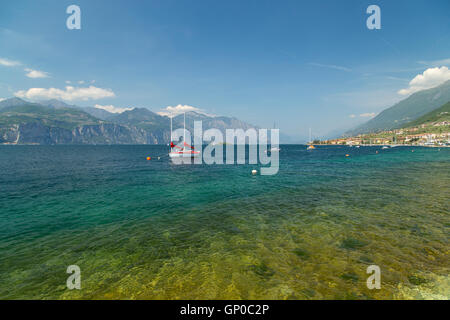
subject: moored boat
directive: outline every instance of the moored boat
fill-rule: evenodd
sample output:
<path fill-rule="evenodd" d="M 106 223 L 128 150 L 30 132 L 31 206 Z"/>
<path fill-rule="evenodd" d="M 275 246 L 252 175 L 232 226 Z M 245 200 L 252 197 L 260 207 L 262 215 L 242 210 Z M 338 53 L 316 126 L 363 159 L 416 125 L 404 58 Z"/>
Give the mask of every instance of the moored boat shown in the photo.
<path fill-rule="evenodd" d="M 186 125 L 186 116 L 184 112 L 184 121 L 183 142 L 182 147 L 174 144 L 172 140 L 172 117 L 170 117 L 170 148 L 169 157 L 172 158 L 191 158 L 196 157 L 200 155 L 200 151 L 196 151 L 193 146 L 189 145 L 185 140 L 186 132 L 185 123 Z"/>

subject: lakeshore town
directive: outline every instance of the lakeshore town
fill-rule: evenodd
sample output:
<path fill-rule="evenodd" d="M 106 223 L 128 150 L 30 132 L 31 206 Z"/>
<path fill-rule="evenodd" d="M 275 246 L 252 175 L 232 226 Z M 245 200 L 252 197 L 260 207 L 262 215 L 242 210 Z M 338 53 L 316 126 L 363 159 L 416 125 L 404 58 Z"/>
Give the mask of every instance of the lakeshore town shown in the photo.
<path fill-rule="evenodd" d="M 342 145 L 406 145 L 449 147 L 450 145 L 450 121 L 443 121 L 431 124 L 423 124 L 419 126 L 378 132 L 376 133 L 362 134 L 351 137 L 344 137 L 336 139 L 326 140 L 316 140 L 312 143 L 317 144 Z"/>

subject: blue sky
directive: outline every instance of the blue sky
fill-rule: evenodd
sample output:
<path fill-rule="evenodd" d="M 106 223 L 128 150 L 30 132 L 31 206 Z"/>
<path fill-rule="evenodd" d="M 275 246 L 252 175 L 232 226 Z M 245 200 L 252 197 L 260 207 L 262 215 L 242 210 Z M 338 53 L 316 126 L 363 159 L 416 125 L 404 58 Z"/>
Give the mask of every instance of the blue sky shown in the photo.
<path fill-rule="evenodd" d="M 317 137 L 336 130 L 350 128 L 406 97 L 397 92 L 403 89 L 410 90 L 410 81 L 430 68 L 450 66 L 450 4 L 449 0 L 419 1 L 324 1 L 202 1 L 74 1 L 8 1 L 2 4 L 0 15 L 0 99 L 17 95 L 31 98 L 63 94 L 70 85 L 76 93 L 64 95 L 69 103 L 86 106 L 145 107 L 158 112 L 168 106 L 189 105 L 213 114 L 233 116 L 263 127 L 272 127 L 274 122 L 286 134 L 306 136 L 310 126 Z M 73 3 L 81 7 L 81 30 L 67 30 L 65 9 Z M 381 7 L 381 30 L 369 30 L 366 26 L 366 9 L 371 3 Z M 441 73 L 436 76 L 441 79 L 447 75 Z"/>

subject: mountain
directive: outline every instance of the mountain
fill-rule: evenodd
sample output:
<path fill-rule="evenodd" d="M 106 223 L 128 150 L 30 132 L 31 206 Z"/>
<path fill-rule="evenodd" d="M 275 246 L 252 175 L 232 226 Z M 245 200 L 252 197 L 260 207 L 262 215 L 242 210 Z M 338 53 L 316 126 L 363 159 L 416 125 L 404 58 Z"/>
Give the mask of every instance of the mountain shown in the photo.
<path fill-rule="evenodd" d="M 99 119 L 86 112 L 82 108 L 65 104 L 59 101 L 47 101 L 42 104 L 14 100 L 4 105 L 9 105 L 0 109 L 0 143 L 15 144 L 152 144 L 165 143 L 169 134 L 159 134 L 150 128 L 146 130 L 123 120 L 123 124 Z"/>
<path fill-rule="evenodd" d="M 107 112 L 102 115 L 105 117 L 94 116 L 91 109 L 67 104 L 57 100 L 42 101 L 38 103 L 29 102 L 16 98 L 0 101 L 0 144 L 165 144 L 169 142 L 170 136 L 170 119 L 153 112 L 145 108 L 137 108 L 117 114 Z M 187 122 L 187 129 L 192 130 L 194 120 L 203 120 L 203 131 L 214 127 L 224 132 L 228 128 L 241 128 L 245 130 L 254 126 L 234 118 L 209 116 L 194 112 L 186 114 Z M 183 116 L 179 115 L 173 119 L 173 129 L 183 128 Z"/>
<path fill-rule="evenodd" d="M 101 120 L 106 120 L 114 116 L 115 114 L 107 111 L 103 109 L 92 107 L 82 107 L 74 105 L 70 105 L 64 102 L 54 99 L 50 99 L 52 100 L 39 101 L 38 103 L 42 105 L 57 109 L 64 108 L 69 108 L 82 110 Z"/>
<path fill-rule="evenodd" d="M 106 111 L 106 110 L 94 107 L 84 107 L 83 110 L 93 116 L 102 120 L 108 120 L 116 115 L 117 114 L 113 113 Z"/>
<path fill-rule="evenodd" d="M 70 105 L 64 102 L 60 101 L 56 99 L 52 99 L 50 100 L 38 101 L 39 104 L 45 106 L 56 109 L 67 108 L 78 109 L 82 109 L 82 108 L 75 105 Z"/>
<path fill-rule="evenodd" d="M 66 128 L 73 128 L 82 124 L 97 124 L 100 120 L 78 109 L 64 108 L 55 109 L 35 103 L 28 103 L 5 107 L 0 110 L 0 123 L 5 124 L 17 124 L 31 122 L 39 122 L 49 126 L 58 126 Z"/>
<path fill-rule="evenodd" d="M 224 135 L 226 129 L 241 129 L 246 130 L 250 128 L 258 128 L 252 125 L 233 117 L 219 116 L 212 116 L 192 111 L 186 113 L 186 128 L 193 132 L 194 121 L 202 121 L 203 130 L 214 128 L 219 129 Z M 176 125 L 182 127 L 184 119 L 183 113 L 178 115 L 173 118 L 174 124 L 174 129 Z"/>
<path fill-rule="evenodd" d="M 132 128 L 106 123 L 81 110 L 73 108 L 68 108 L 61 105 L 50 107 L 35 103 L 14 100 L 8 102 L 8 107 L 3 107 L 0 111 L 0 143 L 19 144 L 101 144 L 130 143 L 145 142 L 145 135 Z"/>
<path fill-rule="evenodd" d="M 0 101 L 0 110 L 7 107 L 16 106 L 21 106 L 30 103 L 19 98 L 11 98 L 9 99 L 8 99 Z"/>
<path fill-rule="evenodd" d="M 108 121 L 130 127 L 134 127 L 147 132 L 147 139 L 149 144 L 168 143 L 170 139 L 170 123 L 168 117 L 161 116 L 145 108 L 136 108 L 114 115 L 108 119 Z"/>
<path fill-rule="evenodd" d="M 35 103 L 31 103 L 21 104 L 5 107 L 0 110 L 0 143 L 13 144 L 144 144 L 149 143 L 147 132 L 138 128 L 123 126 L 118 124 L 105 122 L 79 109 L 63 107 L 62 105 L 50 107 Z"/>
<path fill-rule="evenodd" d="M 440 86 L 415 93 L 391 107 L 385 110 L 369 121 L 359 126 L 356 129 L 345 132 L 345 136 L 353 136 L 358 134 L 382 131 L 400 128 L 409 122 L 413 121 L 430 112 L 438 108 L 450 100 L 450 80 Z"/>
<path fill-rule="evenodd" d="M 194 121 L 202 121 L 202 128 L 203 132 L 207 130 L 212 128 L 217 129 L 222 133 L 223 137 L 223 143 L 226 138 L 226 129 L 242 129 L 245 131 L 251 128 L 259 129 L 258 127 L 245 122 L 238 119 L 234 117 L 218 116 L 207 115 L 205 114 L 193 111 L 189 111 L 191 112 L 186 112 L 186 129 L 190 131 L 193 136 L 194 132 Z M 184 118 L 184 114 L 179 114 L 173 118 L 173 126 L 174 130 L 178 128 L 183 128 Z M 270 134 L 269 137 L 270 140 Z"/>
<path fill-rule="evenodd" d="M 109 120 L 116 123 L 131 125 L 146 129 L 154 128 L 163 129 L 169 129 L 169 118 L 167 117 L 161 116 L 145 108 L 136 108 L 117 114 L 113 115 Z"/>
<path fill-rule="evenodd" d="M 418 126 L 426 124 L 431 124 L 439 122 L 443 122 L 445 121 L 450 122 L 450 101 L 445 104 L 437 109 L 434 110 L 415 120 L 404 125 L 405 128 Z"/>

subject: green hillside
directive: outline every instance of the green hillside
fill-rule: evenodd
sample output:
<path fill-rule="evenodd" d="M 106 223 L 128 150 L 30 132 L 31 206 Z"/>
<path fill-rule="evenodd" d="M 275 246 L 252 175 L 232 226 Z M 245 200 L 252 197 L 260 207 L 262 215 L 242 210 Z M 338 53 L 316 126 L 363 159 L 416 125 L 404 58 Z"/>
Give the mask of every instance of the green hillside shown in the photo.
<path fill-rule="evenodd" d="M 421 117 L 438 108 L 449 101 L 450 101 L 450 81 L 448 81 L 437 87 L 425 90 L 415 93 L 391 107 L 383 111 L 374 118 L 353 130 L 346 132 L 345 136 L 352 136 L 360 134 L 383 131 L 399 128 Z"/>
<path fill-rule="evenodd" d="M 165 131 L 169 130 L 170 126 L 169 118 L 161 116 L 145 108 L 134 108 L 134 109 L 127 111 L 121 113 L 113 116 L 108 119 L 109 121 L 120 124 L 134 126 L 138 128 L 146 130 L 161 131 Z"/>
<path fill-rule="evenodd" d="M 424 124 L 433 123 L 437 122 L 450 121 L 450 101 L 445 104 L 439 108 L 434 110 L 415 120 L 406 124 L 404 127 L 411 127 L 418 126 Z"/>
<path fill-rule="evenodd" d="M 14 106 L 3 107 L 0 111 L 0 125 L 20 124 L 29 123 L 41 123 L 47 126 L 59 127 L 68 129 L 72 129 L 80 125 L 97 124 L 101 122 L 100 120 L 83 111 L 69 108 L 64 108 L 56 109 L 40 105 L 40 104 L 29 103 L 27 104 L 21 104 Z"/>

